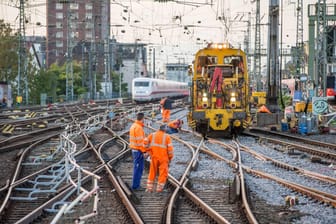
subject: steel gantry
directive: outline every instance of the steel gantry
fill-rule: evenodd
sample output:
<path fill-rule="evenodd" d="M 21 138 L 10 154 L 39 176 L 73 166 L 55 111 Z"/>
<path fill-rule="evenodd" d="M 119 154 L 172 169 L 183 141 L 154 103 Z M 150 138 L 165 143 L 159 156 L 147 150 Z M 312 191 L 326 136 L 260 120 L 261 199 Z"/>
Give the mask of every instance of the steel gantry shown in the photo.
<path fill-rule="evenodd" d="M 236 16 L 233 20 L 230 20 L 231 23 L 246 23 L 247 28 L 246 32 L 244 29 L 244 51 L 248 57 L 247 58 L 247 63 L 249 71 L 249 74 L 251 74 L 252 74 L 250 70 L 251 70 L 251 60 L 254 55 L 251 52 L 250 46 L 251 40 L 251 12 L 238 12 Z M 252 83 L 252 76 L 250 75 L 249 78 L 249 83 Z M 247 19 L 242 19 L 246 16 L 244 15 L 247 15 Z"/>
<path fill-rule="evenodd" d="M 260 0 L 253 0 L 252 2 L 256 1 L 256 11 L 255 30 L 255 42 L 254 61 L 254 78 L 256 82 L 257 87 L 257 91 L 261 91 L 262 87 L 261 78 L 261 35 L 260 28 L 261 24 L 260 13 Z"/>
<path fill-rule="evenodd" d="M 279 112 L 279 107 L 277 103 L 278 91 L 278 87 L 280 87 L 279 68 L 279 0 L 270 0 L 269 11 L 269 18 L 268 41 L 268 46 L 267 69 L 267 79 L 268 83 L 267 96 L 267 104 L 269 109 L 273 112 Z"/>
<path fill-rule="evenodd" d="M 27 62 L 26 58 L 25 37 L 25 21 L 26 23 L 25 14 L 25 2 L 24 0 L 20 0 L 19 9 L 19 20 L 20 24 L 19 25 L 19 34 L 18 32 L 19 37 L 18 42 L 19 40 L 18 59 L 18 90 L 17 95 L 21 97 L 23 92 L 21 86 L 21 80 L 24 79 L 25 87 L 25 103 L 28 104 L 28 81 L 26 76 L 26 72 Z"/>
<path fill-rule="evenodd" d="M 244 40 L 245 51 L 248 56 L 247 60 L 249 71 L 251 68 L 251 57 L 249 56 L 250 54 L 250 47 L 249 43 L 251 42 L 251 12 L 248 13 L 248 19 L 244 22 L 247 22 L 247 30 Z M 250 75 L 250 70 L 249 73 Z"/>
<path fill-rule="evenodd" d="M 303 45 L 304 47 L 303 38 L 303 1 L 301 0 L 297 0 L 297 17 L 296 36 L 296 45 L 295 64 L 296 66 L 295 75 L 297 79 L 304 73 L 304 50 Z M 298 86 L 300 85 L 296 85 L 294 86 Z"/>
<path fill-rule="evenodd" d="M 73 87 L 73 61 L 72 53 L 73 47 L 73 43 L 72 39 L 73 35 L 72 30 L 72 16 L 70 4 L 67 4 L 67 44 L 66 63 L 66 100 L 69 101 L 73 101 L 74 92 Z"/>
<path fill-rule="evenodd" d="M 308 75 L 310 78 L 313 85 L 312 89 L 314 90 L 312 94 L 316 96 L 326 96 L 327 69 L 328 63 L 335 64 L 335 55 L 334 51 L 329 49 L 335 49 L 335 35 L 333 34 L 335 29 L 336 13 L 336 4 L 326 4 L 326 0 L 319 0 L 316 4 L 312 4 L 308 5 L 309 31 L 309 47 L 308 70 Z M 327 39 L 329 31 L 333 31 L 330 39 L 334 41 L 327 43 Z M 327 55 L 328 49 L 331 51 L 330 55 Z"/>

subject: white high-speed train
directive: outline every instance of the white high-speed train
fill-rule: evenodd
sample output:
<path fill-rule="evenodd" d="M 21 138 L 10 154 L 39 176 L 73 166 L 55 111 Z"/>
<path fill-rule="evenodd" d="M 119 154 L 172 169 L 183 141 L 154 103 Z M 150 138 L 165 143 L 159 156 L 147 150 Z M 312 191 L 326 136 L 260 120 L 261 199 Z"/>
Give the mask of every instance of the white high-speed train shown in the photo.
<path fill-rule="evenodd" d="M 159 79 L 147 78 L 141 77 L 143 78 L 137 78 L 133 79 L 132 86 L 132 100 L 140 102 L 146 101 L 150 101 L 160 99 L 166 96 L 173 97 L 182 97 L 189 96 L 189 89 L 187 83 Z"/>

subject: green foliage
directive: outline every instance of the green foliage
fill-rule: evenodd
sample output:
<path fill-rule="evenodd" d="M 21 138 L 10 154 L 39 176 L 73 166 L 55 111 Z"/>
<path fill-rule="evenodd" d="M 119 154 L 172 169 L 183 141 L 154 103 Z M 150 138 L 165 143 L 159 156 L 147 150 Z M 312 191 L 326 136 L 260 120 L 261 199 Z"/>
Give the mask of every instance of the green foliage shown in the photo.
<path fill-rule="evenodd" d="M 83 93 L 87 91 L 86 88 L 82 87 L 82 76 L 81 72 L 82 70 L 81 66 L 78 62 L 74 61 L 73 64 L 73 81 L 74 95 L 78 95 Z M 54 65 L 56 70 L 58 74 L 57 85 L 57 89 L 56 91 L 57 95 L 66 95 L 66 64 L 62 65 L 64 66 L 60 66 Z"/>
<path fill-rule="evenodd" d="M 48 97 L 52 98 L 53 102 L 56 102 L 60 98 L 65 98 L 66 92 L 66 65 L 60 66 L 56 64 L 52 64 L 48 70 L 42 70 L 34 76 L 31 84 L 32 88 L 31 89 L 30 96 L 33 100 L 33 102 L 39 102 L 41 93 L 46 93 Z M 74 95 L 79 95 L 88 91 L 86 88 L 82 86 L 81 67 L 77 62 L 73 62 L 73 75 L 74 81 L 73 85 L 74 89 Z"/>
<path fill-rule="evenodd" d="M 4 20 L 0 20 L 0 75 L 0 81 L 5 81 L 10 82 L 14 80 L 17 75 L 17 69 L 18 62 L 17 47 L 18 41 L 17 43 L 17 38 L 14 34 L 13 36 L 12 30 L 9 23 L 4 23 Z"/>
<path fill-rule="evenodd" d="M 24 102 L 25 103 L 31 103 L 36 104 L 40 103 L 40 95 L 44 93 L 55 102 L 59 96 L 66 95 L 66 66 L 65 64 L 61 66 L 55 64 L 50 66 L 50 68 L 45 70 L 43 69 L 39 71 L 33 64 L 33 56 L 28 53 L 26 57 L 25 56 L 26 62 L 24 69 L 25 75 L 21 77 L 20 83 L 17 83 L 18 71 L 18 52 L 19 36 L 13 32 L 9 24 L 4 22 L 4 20 L 0 20 L 0 81 L 5 81 L 12 85 L 13 100 L 18 94 L 18 86 L 20 86 L 20 93 L 25 101 L 26 86 L 27 90 L 29 102 Z M 83 86 L 88 84 L 82 80 L 82 68 L 80 64 L 74 61 L 73 64 L 73 79 L 74 95 L 78 96 L 88 91 L 87 87 Z M 99 91 L 101 87 L 100 84 L 101 76 L 97 74 L 96 81 L 97 85 L 95 90 Z M 127 91 L 124 85 L 122 85 L 123 91 Z M 117 85 L 115 90 L 119 89 L 119 85 Z M 118 81 L 112 83 L 120 83 Z"/>
<path fill-rule="evenodd" d="M 286 108 L 283 108 L 288 106 L 292 105 L 292 96 L 288 95 L 284 95 L 283 94 L 282 99 L 284 103 L 284 107 L 282 105 L 281 102 L 281 98 L 279 97 L 278 101 L 279 107 L 283 110 Z"/>
<path fill-rule="evenodd" d="M 57 97 L 56 91 L 57 87 L 58 72 L 57 68 L 54 67 L 57 67 L 53 65 L 49 70 L 42 70 L 36 74 L 32 80 L 31 85 L 30 98 L 31 98 L 33 102 L 39 103 L 40 99 L 40 94 L 45 93 L 50 97 L 55 100 Z"/>
<path fill-rule="evenodd" d="M 13 98 L 18 95 L 18 87 L 20 84 L 20 95 L 23 96 L 23 100 L 25 101 L 25 92 L 26 86 L 28 89 L 27 91 L 30 96 L 31 91 L 35 91 L 36 86 L 34 85 L 35 81 L 35 76 L 38 72 L 36 68 L 32 63 L 33 58 L 32 55 L 28 54 L 25 57 L 25 64 L 22 68 L 22 73 L 24 70 L 25 75 L 20 77 L 20 83 L 17 82 L 18 72 L 18 50 L 19 36 L 13 33 L 13 31 L 8 23 L 4 23 L 4 21 L 0 19 L 0 77 L 0 81 L 5 81 L 11 84 L 13 94 Z M 34 103 L 37 101 L 31 101 Z M 29 100 L 31 100 L 29 95 Z"/>

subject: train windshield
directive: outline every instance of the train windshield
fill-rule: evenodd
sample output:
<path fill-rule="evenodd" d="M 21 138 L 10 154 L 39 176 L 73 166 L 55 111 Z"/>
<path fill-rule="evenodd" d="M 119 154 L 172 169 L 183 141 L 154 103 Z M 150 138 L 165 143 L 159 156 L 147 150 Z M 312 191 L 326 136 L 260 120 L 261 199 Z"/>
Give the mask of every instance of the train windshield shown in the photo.
<path fill-rule="evenodd" d="M 200 74 L 202 71 L 202 67 L 206 67 L 210 65 L 216 65 L 218 63 L 218 59 L 217 56 L 214 56 L 208 55 L 206 56 L 199 56 L 197 60 L 197 68 L 196 72 Z"/>
<path fill-rule="evenodd" d="M 134 83 L 134 86 L 137 87 L 149 87 L 149 82 L 147 81 L 138 81 Z"/>
<path fill-rule="evenodd" d="M 234 66 L 238 66 L 239 63 L 243 61 L 242 57 L 240 56 L 225 56 L 224 59 L 224 64 L 230 64 Z"/>
<path fill-rule="evenodd" d="M 222 73 L 223 78 L 232 78 L 233 76 L 232 66 L 230 65 L 219 65 L 221 66 L 217 65 L 219 66 L 210 66 L 209 69 L 209 73 L 212 74 L 214 73 L 215 69 L 216 68 L 220 68 Z"/>

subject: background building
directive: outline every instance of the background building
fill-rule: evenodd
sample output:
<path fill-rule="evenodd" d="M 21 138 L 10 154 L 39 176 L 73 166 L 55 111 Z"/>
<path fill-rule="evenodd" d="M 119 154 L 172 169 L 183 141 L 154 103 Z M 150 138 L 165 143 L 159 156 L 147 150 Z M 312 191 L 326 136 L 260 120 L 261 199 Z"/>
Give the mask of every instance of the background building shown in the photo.
<path fill-rule="evenodd" d="M 116 56 L 114 69 L 122 75 L 123 79 L 122 78 L 123 83 L 127 83 L 127 92 L 130 94 L 132 90 L 132 79 L 139 77 L 147 76 L 147 72 L 146 65 L 147 61 L 146 52 L 146 45 L 141 43 L 117 43 Z"/>
<path fill-rule="evenodd" d="M 187 82 L 189 81 L 188 72 L 188 64 L 176 63 L 167 63 L 166 66 L 166 79 L 168 80 L 172 80 L 180 82 Z"/>
<path fill-rule="evenodd" d="M 66 60 L 68 55 L 80 61 L 83 53 L 91 52 L 90 59 L 94 65 L 92 66 L 95 70 L 97 64 L 97 72 L 104 72 L 104 59 L 106 46 L 109 38 L 110 28 L 110 0 L 48 0 L 47 3 L 47 68 L 53 63 L 63 64 Z"/>

